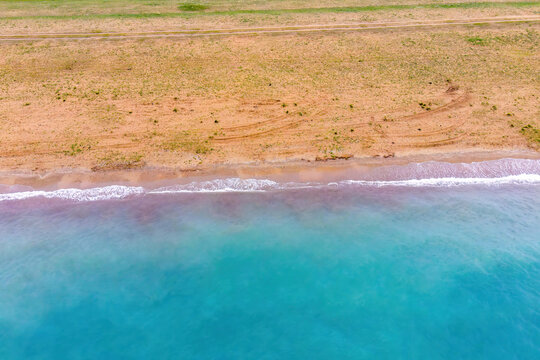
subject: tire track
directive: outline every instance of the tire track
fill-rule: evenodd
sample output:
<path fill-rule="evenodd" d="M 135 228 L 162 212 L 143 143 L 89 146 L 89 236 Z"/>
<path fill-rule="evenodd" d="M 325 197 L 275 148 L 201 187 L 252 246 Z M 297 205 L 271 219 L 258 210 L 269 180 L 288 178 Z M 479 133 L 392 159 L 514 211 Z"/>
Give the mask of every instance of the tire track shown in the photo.
<path fill-rule="evenodd" d="M 114 40 L 150 38 L 182 38 L 216 36 L 256 35 L 269 34 L 278 34 L 320 32 L 335 32 L 392 29 L 443 27 L 470 25 L 508 24 L 531 23 L 540 22 L 540 16 L 519 17 L 462 19 L 447 19 L 424 22 L 410 22 L 406 23 L 392 22 L 346 24 L 296 25 L 279 27 L 262 27 L 227 29 L 198 29 L 171 31 L 134 32 L 84 33 L 60 33 L 56 34 L 40 33 L 5 35 L 0 35 L 0 42 L 34 41 L 45 40 L 99 40 L 110 39 Z"/>

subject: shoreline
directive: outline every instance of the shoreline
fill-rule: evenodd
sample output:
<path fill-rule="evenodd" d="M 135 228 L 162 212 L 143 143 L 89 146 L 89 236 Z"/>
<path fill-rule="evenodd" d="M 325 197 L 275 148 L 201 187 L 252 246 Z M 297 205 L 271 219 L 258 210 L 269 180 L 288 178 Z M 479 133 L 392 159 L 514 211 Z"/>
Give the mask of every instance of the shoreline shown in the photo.
<path fill-rule="evenodd" d="M 505 159 L 517 159 L 540 160 L 540 152 L 532 150 L 498 150 L 496 151 L 468 151 L 398 156 L 386 158 L 380 157 L 370 157 L 316 161 L 300 161 L 268 162 L 226 165 L 217 165 L 208 167 L 188 169 L 157 167 L 146 167 L 134 169 L 99 171 L 93 171 L 85 169 L 61 169 L 45 173 L 23 172 L 0 172 L 0 193 L 34 190 L 55 190 L 71 188 L 84 189 L 114 185 L 160 187 L 229 178 L 269 180 L 280 182 L 329 182 L 345 180 L 377 180 L 376 169 L 434 162 L 455 164 L 460 163 L 467 164 L 486 161 Z"/>

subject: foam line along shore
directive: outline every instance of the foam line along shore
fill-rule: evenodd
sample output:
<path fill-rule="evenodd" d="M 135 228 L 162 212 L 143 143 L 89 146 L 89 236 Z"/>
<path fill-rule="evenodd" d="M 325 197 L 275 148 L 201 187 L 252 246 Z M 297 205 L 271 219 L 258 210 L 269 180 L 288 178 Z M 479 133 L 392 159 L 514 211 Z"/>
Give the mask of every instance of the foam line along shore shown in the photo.
<path fill-rule="evenodd" d="M 540 160 L 526 159 L 502 159 L 489 161 L 466 163 L 426 162 L 397 166 L 382 166 L 363 173 L 354 179 L 344 179 L 337 181 L 318 181 L 300 182 L 296 181 L 280 182 L 269 179 L 253 178 L 219 178 L 202 181 L 194 181 L 183 184 L 176 184 L 165 186 L 138 186 L 110 185 L 85 189 L 69 188 L 47 191 L 16 187 L 4 186 L 0 195 L 0 201 L 12 201 L 36 198 L 55 199 L 75 201 L 95 201 L 124 199 L 140 196 L 152 196 L 188 193 L 230 193 L 268 192 L 310 189 L 370 188 L 393 187 L 442 187 L 475 186 L 532 185 L 540 185 Z"/>

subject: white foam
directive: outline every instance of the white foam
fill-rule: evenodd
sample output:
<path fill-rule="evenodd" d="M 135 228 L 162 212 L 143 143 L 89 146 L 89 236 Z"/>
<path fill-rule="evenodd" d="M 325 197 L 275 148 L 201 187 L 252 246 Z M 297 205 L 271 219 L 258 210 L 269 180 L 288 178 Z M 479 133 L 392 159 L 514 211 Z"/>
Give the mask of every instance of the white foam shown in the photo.
<path fill-rule="evenodd" d="M 386 181 L 382 180 L 367 181 L 369 180 L 345 180 L 337 182 L 321 183 L 296 183 L 292 182 L 284 183 L 279 183 L 269 180 L 232 178 L 224 179 L 219 179 L 206 182 L 195 182 L 185 185 L 180 185 L 148 191 L 149 194 L 199 193 L 253 192 L 264 192 L 280 190 L 291 190 L 311 188 L 323 189 L 328 188 L 351 187 L 446 187 L 450 187 L 472 185 L 485 185 L 489 186 L 498 185 L 527 185 L 540 184 L 540 174 L 521 174 L 501 177 L 469 178 L 452 177 L 417 179 L 395 180 Z"/>
<path fill-rule="evenodd" d="M 160 188 L 148 192 L 152 194 L 191 193 L 196 192 L 218 193 L 229 192 L 258 192 L 272 190 L 280 187 L 280 184 L 274 181 L 263 179 L 251 179 L 229 178 L 224 179 L 217 179 L 209 181 L 195 182 L 183 185 L 178 185 Z"/>
<path fill-rule="evenodd" d="M 0 195 L 0 201 L 21 200 L 32 198 L 39 198 L 58 199 L 78 201 L 93 201 L 125 198 L 132 195 L 143 194 L 145 190 L 141 187 L 132 187 L 116 185 L 87 189 L 77 189 L 73 188 L 50 191 L 29 191 L 1 194 Z"/>
<path fill-rule="evenodd" d="M 465 164 L 457 164 L 433 162 L 406 165 L 398 168 L 394 166 L 377 169 L 375 173 L 367 174 L 363 180 L 343 180 L 338 182 L 322 183 L 296 183 L 292 182 L 282 183 L 266 179 L 250 179 L 230 178 L 207 181 L 195 182 L 153 189 L 115 185 L 89 189 L 63 189 L 52 191 L 25 191 L 0 194 L 0 201 L 20 200 L 32 198 L 62 199 L 76 201 L 92 201 L 118 199 L 147 194 L 158 195 L 189 193 L 237 193 L 262 192 L 303 189 L 325 189 L 367 187 L 446 187 L 469 186 L 530 185 L 540 185 L 540 160 L 508 159 L 502 159 L 493 161 Z"/>
<path fill-rule="evenodd" d="M 525 185 L 540 184 L 540 174 L 520 174 L 501 177 L 487 178 L 468 178 L 450 177 L 438 178 L 416 179 L 384 181 L 345 180 L 336 184 L 339 185 L 355 185 L 364 186 L 385 187 L 389 186 L 404 187 L 451 187 L 469 185 Z"/>
<path fill-rule="evenodd" d="M 499 178 L 512 175 L 533 174 L 540 174 L 540 160 L 534 159 L 520 159 L 507 158 L 503 159 L 466 163 L 451 163 L 435 161 L 430 161 L 418 163 L 412 163 L 404 165 L 393 165 L 377 167 L 368 172 L 363 179 L 372 181 L 387 180 L 399 180 L 420 179 L 443 178 Z"/>

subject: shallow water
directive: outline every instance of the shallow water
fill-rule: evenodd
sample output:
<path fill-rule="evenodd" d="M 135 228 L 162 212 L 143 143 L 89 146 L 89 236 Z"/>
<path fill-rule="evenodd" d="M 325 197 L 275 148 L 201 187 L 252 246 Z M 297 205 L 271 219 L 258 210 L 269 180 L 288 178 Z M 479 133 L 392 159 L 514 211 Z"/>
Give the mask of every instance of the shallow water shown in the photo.
<path fill-rule="evenodd" d="M 480 182 L 437 185 L 362 186 L 346 184 L 239 193 L 167 193 L 130 196 L 118 200 L 78 201 L 55 198 L 34 197 L 0 202 L 0 359 L 9 359 L 395 359 L 535 359 L 540 358 L 540 183 L 508 181 L 493 184 Z"/>

